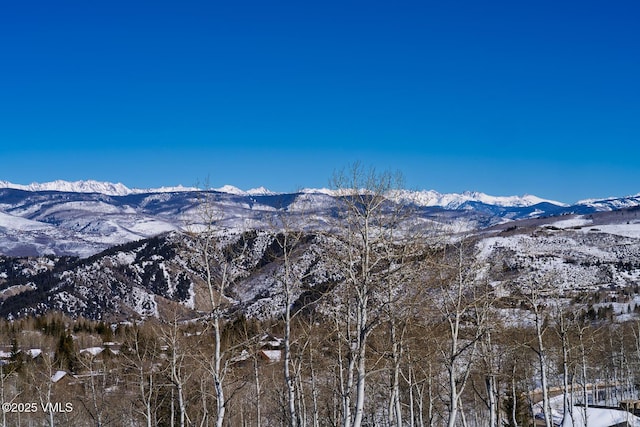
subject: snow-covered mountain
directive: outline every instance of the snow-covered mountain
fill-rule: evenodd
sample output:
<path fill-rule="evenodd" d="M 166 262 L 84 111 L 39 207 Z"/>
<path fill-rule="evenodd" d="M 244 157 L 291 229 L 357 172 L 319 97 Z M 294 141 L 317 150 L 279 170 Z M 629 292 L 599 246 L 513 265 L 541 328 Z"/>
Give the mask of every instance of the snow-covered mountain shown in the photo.
<path fill-rule="evenodd" d="M 109 319 L 157 316 L 163 317 L 172 312 L 171 308 L 180 305 L 182 313 L 206 311 L 209 303 L 202 266 L 194 256 L 193 241 L 181 233 L 169 233 L 161 236 L 118 246 L 86 259 L 59 257 L 11 258 L 0 256 L 0 317 L 15 317 L 57 310 L 74 317 L 80 316 L 95 319 Z M 274 233 L 261 232 L 231 233 L 226 238 L 230 246 L 239 245 L 246 246 L 242 256 L 241 269 L 228 271 L 233 278 L 233 286 L 227 289 L 227 297 L 231 303 L 251 316 L 268 317 L 279 311 L 283 303 L 278 270 L 284 268 L 277 253 Z M 320 249 L 322 236 L 300 241 L 294 260 L 297 266 L 305 269 L 307 277 L 295 292 L 298 297 L 318 285 L 325 285 L 334 278 Z"/>
<path fill-rule="evenodd" d="M 112 247 L 100 253 L 84 259 L 55 256 L 20 258 L 0 256 L 0 317 L 13 317 L 57 310 L 71 315 L 97 319 L 116 319 L 155 316 L 164 317 L 174 312 L 177 305 L 183 313 L 195 316 L 207 311 L 208 297 L 203 280 L 205 274 L 193 242 L 184 233 L 170 232 L 151 238 Z M 625 317 L 640 304 L 640 296 L 628 299 L 630 292 L 637 293 L 640 281 L 640 209 L 632 208 L 613 212 L 596 212 L 591 214 L 529 219 L 500 224 L 466 236 L 476 249 L 468 254 L 477 259 L 477 274 L 483 275 L 495 291 L 506 316 L 514 315 L 522 321 L 523 312 L 513 295 L 518 295 L 518 289 L 541 278 L 553 277 L 553 294 L 565 299 L 577 297 L 596 308 L 611 305 L 602 303 L 602 295 L 620 294 L 627 297 L 614 299 L 613 314 Z M 233 278 L 227 292 L 230 304 L 250 317 L 267 318 L 277 316 L 284 306 L 281 277 L 284 267 L 274 232 L 267 230 L 229 231 L 224 235 L 232 253 L 241 254 L 240 269 L 229 271 Z M 294 298 L 308 302 L 340 283 L 343 277 L 331 257 L 340 241 L 327 234 L 310 232 L 304 239 L 298 239 L 291 263 L 293 270 L 304 272 L 304 279 L 294 288 Z M 23 231 L 31 225 L 26 222 Z"/>
<path fill-rule="evenodd" d="M 544 199 L 533 195 L 515 196 L 493 196 L 478 192 L 448 193 L 441 193 L 434 190 L 420 190 L 416 191 L 404 190 L 392 192 L 389 197 L 399 199 L 406 202 L 410 202 L 416 205 L 426 207 L 441 207 L 447 209 L 458 209 L 466 203 L 471 202 L 476 202 L 494 206 L 507 207 L 527 207 L 542 203 L 547 203 L 564 207 L 569 206 L 565 203 Z M 306 188 L 301 191 L 307 194 L 323 194 L 333 196 L 339 196 L 345 194 L 344 190 L 335 190 L 323 188 L 319 189 Z"/>
<path fill-rule="evenodd" d="M 211 189 L 214 191 L 231 194 L 240 195 L 275 195 L 279 193 L 273 192 L 262 186 L 257 188 L 250 189 L 246 191 L 242 190 L 235 186 L 231 185 L 224 185 L 223 187 Z"/>
<path fill-rule="evenodd" d="M 466 191 L 462 193 L 443 193 L 433 190 L 402 190 L 393 195 L 421 206 L 435 206 L 450 209 L 456 209 L 468 202 L 477 202 L 489 205 L 505 207 L 527 207 L 543 203 L 547 203 L 564 207 L 570 206 L 562 202 L 541 198 L 534 195 L 512 196 L 495 196 L 476 191 Z M 0 189 L 8 188 L 34 192 L 49 191 L 79 193 L 94 193 L 115 196 L 122 196 L 134 194 L 200 191 L 203 189 L 196 187 L 174 186 L 142 189 L 138 188 L 130 188 L 123 184 L 90 180 L 71 181 L 59 180 L 44 183 L 18 184 L 0 180 Z M 581 200 L 575 204 L 596 207 L 600 210 L 608 210 L 640 205 L 640 193 L 631 196 Z M 233 185 L 225 185 L 218 188 L 211 188 L 212 191 L 238 195 L 271 195 L 284 194 L 271 191 L 263 186 L 247 190 L 243 190 Z M 298 192 L 308 194 L 323 194 L 333 196 L 340 196 L 342 191 L 325 188 L 305 188 Z"/>
<path fill-rule="evenodd" d="M 626 208 L 633 207 L 640 205 L 640 193 L 636 194 L 637 195 L 622 197 L 614 197 L 602 199 L 589 199 L 580 201 L 575 205 L 591 207 L 599 211 L 609 211 Z"/>
<path fill-rule="evenodd" d="M 204 198 L 221 214 L 220 225 L 226 227 L 230 236 L 248 233 L 251 249 L 246 260 L 247 272 L 235 280 L 230 295 L 236 305 L 250 316 L 270 317 L 281 305 L 275 271 L 282 267 L 271 255 L 276 212 L 291 223 L 302 219 L 309 236 L 296 256 L 299 269 L 309 272 L 309 281 L 298 295 L 335 282 L 338 278 L 325 261 L 323 233 L 313 233 L 332 224 L 339 198 L 350 194 L 324 189 L 278 194 L 262 188 L 246 191 L 229 186 L 209 191 L 178 187 L 173 189 L 131 190 L 122 185 L 91 181 L 71 183 L 60 182 L 22 187 L 7 183 L 0 184 L 0 302 L 1 315 L 12 316 L 60 309 L 73 316 L 100 318 L 107 316 L 159 316 L 173 304 L 196 313 L 206 301 L 196 279 L 201 274 L 192 263 L 183 229 L 197 229 Z M 387 195 L 390 201 L 400 201 L 410 207 L 411 226 L 443 223 L 477 240 L 478 259 L 486 263 L 498 293 L 527 275 L 555 271 L 562 276 L 561 288 L 568 294 L 575 291 L 578 282 L 583 292 L 596 292 L 604 286 L 636 286 L 640 277 L 640 196 L 586 201 L 570 206 L 532 196 L 494 197 L 481 193 L 443 194 L 432 191 L 402 191 Z"/>
<path fill-rule="evenodd" d="M 39 255 L 43 254 L 89 256 L 115 245 L 156 236 L 161 233 L 179 230 L 198 222 L 200 205 L 205 194 L 222 216 L 222 224 L 233 229 L 268 228 L 273 226 L 273 212 L 281 211 L 292 217 L 303 215 L 316 226 L 323 226 L 333 214 L 337 197 L 348 196 L 348 192 L 323 189 L 307 189 L 294 193 L 274 193 L 262 187 L 245 191 L 229 185 L 206 192 L 198 189 L 179 186 L 154 189 L 130 189 L 124 185 L 94 181 L 55 181 L 50 183 L 23 185 L 0 182 L 0 255 Z M 496 197 L 477 192 L 467 192 L 460 194 L 444 194 L 431 190 L 419 191 L 399 191 L 388 195 L 389 199 L 413 206 L 413 214 L 420 220 L 456 224 L 458 229 L 467 231 L 485 228 L 511 221 L 572 214 L 583 214 L 640 206 L 640 196 L 601 200 L 588 200 L 572 206 L 528 195 L 524 196 Z"/>
<path fill-rule="evenodd" d="M 32 183 L 28 185 L 16 184 L 5 181 L 0 181 L 0 188 L 8 188 L 34 192 L 49 191 L 79 193 L 94 193 L 115 196 L 123 196 L 132 194 L 151 193 L 178 192 L 181 191 L 195 191 L 199 189 L 195 187 L 185 187 L 180 185 L 173 187 L 164 187 L 149 189 L 131 189 L 121 183 L 102 182 L 93 180 L 84 180 L 71 182 L 62 180 L 51 181 L 53 182 L 39 183 Z"/>
<path fill-rule="evenodd" d="M 450 209 L 456 209 L 467 202 L 479 202 L 491 205 L 506 207 L 524 207 L 542 203 L 549 203 L 561 206 L 568 206 L 564 203 L 543 199 L 533 195 L 515 196 L 492 196 L 480 192 L 448 193 L 440 193 L 434 190 L 426 190 L 414 191 L 404 190 L 394 195 L 406 201 L 410 201 L 420 206 L 435 206 Z M 129 188 L 121 183 L 114 183 L 91 180 L 71 182 L 60 180 L 43 183 L 32 183 L 28 185 L 16 184 L 5 181 L 0 181 L 0 188 L 9 188 L 35 192 L 44 191 L 70 192 L 81 193 L 95 193 L 113 196 L 124 196 L 134 194 L 180 192 L 201 190 L 196 187 L 187 187 L 181 186 L 153 188 L 145 189 Z M 212 191 L 238 195 L 273 195 L 280 194 L 263 187 L 253 188 L 246 191 L 232 185 L 225 185 L 219 188 L 213 188 Z M 340 195 L 340 191 L 323 188 L 319 189 L 307 188 L 300 192 L 310 194 L 324 194 L 334 196 Z"/>
<path fill-rule="evenodd" d="M 475 202 L 493 206 L 506 207 L 528 207 L 544 203 L 565 207 L 569 205 L 560 202 L 543 199 L 533 195 L 515 196 L 493 196 L 478 192 L 449 193 L 445 194 L 432 190 L 411 192 L 409 191 L 403 191 L 400 195 L 401 199 L 412 201 L 421 206 L 433 206 L 442 207 L 446 209 L 459 209 L 469 202 Z"/>

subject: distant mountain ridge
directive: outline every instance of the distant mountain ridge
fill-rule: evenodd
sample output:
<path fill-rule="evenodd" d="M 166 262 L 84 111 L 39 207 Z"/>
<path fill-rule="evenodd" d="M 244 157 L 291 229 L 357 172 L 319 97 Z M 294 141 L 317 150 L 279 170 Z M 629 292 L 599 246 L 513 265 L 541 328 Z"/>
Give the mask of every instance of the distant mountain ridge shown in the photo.
<path fill-rule="evenodd" d="M 476 191 L 466 191 L 462 193 L 443 193 L 433 190 L 402 190 L 394 195 L 405 201 L 409 200 L 420 206 L 435 206 L 447 209 L 458 209 L 466 203 L 471 202 L 478 202 L 489 205 L 505 207 L 527 207 L 543 203 L 565 207 L 572 206 L 567 203 L 546 199 L 533 195 L 494 196 Z M 40 183 L 35 182 L 27 185 L 0 180 L 0 189 L 8 188 L 34 192 L 45 191 L 51 191 L 77 193 L 94 193 L 112 196 L 123 196 L 136 194 L 162 193 L 204 191 L 202 188 L 179 185 L 175 186 L 151 188 L 130 188 L 122 183 L 116 183 L 93 180 L 66 181 L 62 180 Z M 574 205 L 583 205 L 608 210 L 635 206 L 639 204 L 640 193 L 619 197 L 597 198 L 581 200 Z M 209 190 L 236 195 L 268 195 L 291 194 L 274 192 L 262 186 L 247 190 L 243 190 L 235 186 L 228 184 L 218 188 L 213 188 Z M 341 195 L 338 190 L 323 188 L 304 188 L 298 192 L 306 194 L 323 194 L 333 196 Z"/>
<path fill-rule="evenodd" d="M 456 209 L 463 204 L 471 201 L 506 207 L 524 207 L 546 202 L 560 206 L 568 206 L 567 204 L 551 200 L 546 200 L 533 195 L 515 196 L 492 196 L 484 193 L 467 191 L 460 194 L 456 193 L 441 193 L 434 190 L 420 190 L 416 191 L 402 190 L 395 195 L 404 200 L 410 200 L 414 203 L 421 206 L 438 206 L 450 209 Z M 142 189 L 128 187 L 121 183 L 102 182 L 94 180 L 71 181 L 57 180 L 52 182 L 38 183 L 32 183 L 28 185 L 16 184 L 6 181 L 0 181 L 0 188 L 9 188 L 35 192 L 42 191 L 51 191 L 81 193 L 95 193 L 113 196 L 124 196 L 134 194 L 202 191 L 197 187 L 187 187 L 180 185 L 176 186 Z M 273 192 L 264 187 L 260 187 L 244 191 L 233 185 L 224 185 L 223 187 L 210 189 L 219 192 L 238 195 L 268 195 L 287 194 Z M 323 188 L 318 189 L 306 188 L 300 191 L 307 194 L 319 193 L 334 196 L 339 195 L 339 191 Z"/>
<path fill-rule="evenodd" d="M 0 254 L 12 256 L 57 255 L 90 256 L 113 246 L 151 237 L 167 232 L 184 230 L 186 225 L 197 222 L 199 208 L 204 191 L 193 187 L 164 187 L 156 189 L 130 189 L 122 184 L 93 181 L 57 181 L 40 184 L 21 185 L 0 181 Z M 574 214 L 584 215 L 640 206 L 640 195 L 615 199 L 589 200 L 572 206 L 530 195 L 520 196 L 496 197 L 477 192 L 465 192 L 461 194 L 444 194 L 431 190 L 416 191 L 402 190 L 389 193 L 388 198 L 412 206 L 416 221 L 443 223 L 462 231 L 474 231 L 513 221 Z M 346 190 L 305 189 L 292 193 L 274 193 L 263 187 L 245 191 L 229 185 L 207 192 L 209 198 L 223 215 L 222 224 L 230 229 L 266 229 L 273 226 L 273 212 L 281 211 L 292 217 L 302 217 L 310 212 L 315 227 L 326 226 L 335 214 L 336 198 L 351 194 Z"/>
<path fill-rule="evenodd" d="M 310 274 L 295 295 L 303 300 L 318 294 L 340 280 L 327 255 L 335 245 L 329 232 L 339 214 L 339 198 L 351 196 L 351 192 L 322 189 L 307 189 L 292 193 L 274 193 L 262 188 L 246 191 L 229 186 L 207 191 L 178 187 L 150 190 L 131 190 L 123 185 L 90 181 L 70 183 L 59 181 L 40 185 L 22 186 L 0 183 L 0 317 L 12 318 L 58 310 L 70 315 L 96 319 L 142 317 L 163 317 L 177 306 L 196 315 L 206 306 L 207 297 L 200 278 L 204 272 L 193 261 L 189 230 L 197 229 L 203 199 L 222 215 L 217 224 L 226 236 L 247 236 L 246 274 L 237 277 L 229 291 L 234 307 L 250 317 L 273 317 L 282 305 L 279 279 L 283 266 L 274 254 L 273 239 L 281 219 L 302 225 L 307 235 L 294 257 L 297 268 Z M 590 292 L 612 285 L 637 286 L 640 281 L 640 195 L 600 200 L 590 200 L 570 206 L 532 196 L 494 197 L 481 193 L 443 194 L 433 191 L 403 191 L 388 193 L 389 200 L 402 202 L 408 213 L 402 220 L 411 227 L 433 227 L 477 239 L 478 258 L 487 262 L 495 280 L 504 280 L 503 288 L 511 287 L 512 271 L 561 271 L 563 289 L 573 292 L 577 282 Z"/>
<path fill-rule="evenodd" d="M 196 191 L 200 189 L 193 187 L 185 187 L 181 185 L 172 187 L 163 187 L 151 189 L 131 189 L 121 183 L 104 182 L 92 180 L 71 181 L 58 180 L 54 181 L 41 183 L 32 183 L 28 185 L 16 184 L 6 181 L 0 181 L 0 188 L 8 188 L 34 192 L 43 191 L 72 192 L 70 193 L 96 193 L 114 196 L 123 196 L 133 194 L 170 192 L 189 191 Z"/>

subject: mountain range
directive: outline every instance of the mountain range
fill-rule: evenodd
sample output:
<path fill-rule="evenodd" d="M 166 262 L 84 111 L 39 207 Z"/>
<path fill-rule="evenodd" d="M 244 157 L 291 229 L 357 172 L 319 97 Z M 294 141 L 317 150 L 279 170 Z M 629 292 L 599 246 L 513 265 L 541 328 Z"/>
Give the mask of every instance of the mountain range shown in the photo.
<path fill-rule="evenodd" d="M 88 257 L 112 246 L 155 236 L 165 232 L 183 230 L 189 225 L 198 222 L 198 208 L 205 193 L 223 215 L 222 222 L 231 229 L 266 228 L 271 226 L 272 212 L 282 209 L 292 216 L 313 214 L 314 220 L 320 224 L 332 214 L 331 208 L 336 197 L 340 197 L 339 191 L 324 189 L 305 189 L 292 193 L 275 193 L 263 188 L 246 191 L 230 186 L 205 191 L 196 188 L 179 186 L 154 189 L 130 189 L 121 184 L 92 181 L 57 181 L 40 184 L 21 185 L 0 181 L 0 254 L 11 256 L 51 255 Z M 496 197 L 477 192 L 465 192 L 461 194 L 442 194 L 432 190 L 416 191 L 403 190 L 390 194 L 390 198 L 401 200 L 412 206 L 417 217 L 456 226 L 459 231 L 479 230 L 510 221 L 573 214 L 586 214 L 640 206 L 640 195 L 599 200 L 589 200 L 570 205 L 529 195 L 522 196 Z"/>
<path fill-rule="evenodd" d="M 341 280 L 327 258 L 327 241 L 319 231 L 327 229 L 334 219 L 337 199 L 345 195 L 334 190 L 308 189 L 293 193 L 273 193 L 263 188 L 247 192 L 229 186 L 207 191 L 182 187 L 152 190 L 130 190 L 120 184 L 89 182 L 32 185 L 27 189 L 5 182 L 0 189 L 0 315 L 7 318 L 59 310 L 71 315 L 97 319 L 166 316 L 177 307 L 194 315 L 206 310 L 207 296 L 198 282 L 202 272 L 194 261 L 186 229 L 197 230 L 203 199 L 221 215 L 220 222 L 230 240 L 242 238 L 249 247 L 242 262 L 245 270 L 235 278 L 228 294 L 234 306 L 249 316 L 267 318 L 283 308 L 277 278 L 282 266 L 273 237 L 279 232 L 274 213 L 292 223 L 303 221 L 308 236 L 301 241 L 293 262 L 307 277 L 294 292 L 297 300 L 308 300 Z M 555 271 L 557 289 L 567 296 L 580 291 L 589 298 L 605 289 L 632 289 L 635 296 L 640 288 L 640 196 L 584 201 L 571 206 L 534 197 L 492 197 L 481 193 L 441 194 L 434 191 L 399 191 L 389 194 L 389 200 L 403 200 L 414 224 L 438 224 L 475 241 L 477 260 L 485 265 L 498 295 L 510 295 L 514 281 L 526 281 L 527 276 Z M 640 303 L 640 299 L 619 308 L 622 315 Z"/>

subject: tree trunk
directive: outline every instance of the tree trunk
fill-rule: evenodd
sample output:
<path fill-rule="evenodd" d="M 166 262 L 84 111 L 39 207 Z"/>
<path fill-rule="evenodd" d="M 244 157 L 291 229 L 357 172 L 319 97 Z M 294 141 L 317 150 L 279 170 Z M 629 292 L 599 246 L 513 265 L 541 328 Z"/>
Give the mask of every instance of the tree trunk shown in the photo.
<path fill-rule="evenodd" d="M 541 378 L 542 398 L 542 409 L 545 423 L 545 427 L 552 427 L 550 401 L 548 391 L 547 366 L 546 353 L 543 341 L 542 319 L 539 311 L 539 307 L 535 304 L 534 308 L 535 314 L 535 324 L 538 349 L 537 353 Z"/>
<path fill-rule="evenodd" d="M 255 384 L 256 393 L 255 397 L 256 405 L 256 427 L 261 427 L 261 389 L 259 377 L 258 360 L 257 356 L 254 355 L 253 359 L 253 363 Z"/>

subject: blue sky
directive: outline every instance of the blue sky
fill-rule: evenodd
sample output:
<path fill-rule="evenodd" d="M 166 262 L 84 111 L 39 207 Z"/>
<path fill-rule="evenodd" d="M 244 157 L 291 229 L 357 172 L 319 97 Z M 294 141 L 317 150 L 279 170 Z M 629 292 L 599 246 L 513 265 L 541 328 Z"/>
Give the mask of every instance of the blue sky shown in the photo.
<path fill-rule="evenodd" d="M 115 0 L 108 2 L 27 0 L 5 4 L 0 15 L 0 179 L 22 184 L 60 179 L 93 179 L 123 183 L 131 187 L 193 185 L 208 178 L 214 188 L 228 183 L 246 189 L 263 185 L 276 191 L 327 186 L 333 172 L 355 161 L 378 168 L 402 171 L 409 188 L 456 192 L 471 190 L 497 195 L 528 194 L 569 202 L 589 197 L 619 196 L 640 193 L 640 2 L 504 1 L 399 2 L 167 1 L 144 2 Z"/>

